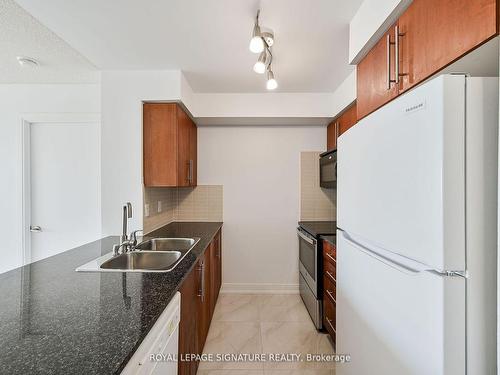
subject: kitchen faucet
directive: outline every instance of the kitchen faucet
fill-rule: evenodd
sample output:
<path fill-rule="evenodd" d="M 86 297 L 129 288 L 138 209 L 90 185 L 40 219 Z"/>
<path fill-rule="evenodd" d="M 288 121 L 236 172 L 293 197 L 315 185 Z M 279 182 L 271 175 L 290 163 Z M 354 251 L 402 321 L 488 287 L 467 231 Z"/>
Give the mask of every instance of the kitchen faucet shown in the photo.
<path fill-rule="evenodd" d="M 132 206 L 130 202 L 127 202 L 123 207 L 122 226 L 122 230 L 121 243 L 123 243 L 128 240 L 127 236 L 127 232 L 128 218 L 132 218 Z"/>
<path fill-rule="evenodd" d="M 132 206 L 130 202 L 128 202 L 123 206 L 122 227 L 122 234 L 120 240 L 120 244 L 115 244 L 113 247 L 113 253 L 115 256 L 119 254 L 120 247 L 122 249 L 122 253 L 128 252 L 130 251 L 134 251 L 137 244 L 137 233 L 143 230 L 136 230 L 131 232 L 130 236 L 127 235 L 128 219 L 132 218 Z"/>

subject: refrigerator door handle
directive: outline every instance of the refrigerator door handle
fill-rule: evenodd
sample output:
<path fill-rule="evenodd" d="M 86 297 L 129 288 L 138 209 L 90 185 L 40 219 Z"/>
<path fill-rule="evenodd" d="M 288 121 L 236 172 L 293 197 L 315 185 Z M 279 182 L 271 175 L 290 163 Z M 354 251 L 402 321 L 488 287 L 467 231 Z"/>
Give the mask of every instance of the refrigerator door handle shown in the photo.
<path fill-rule="evenodd" d="M 343 236 L 346 241 L 350 244 L 366 254 L 375 258 L 381 262 L 402 272 L 407 274 L 414 275 L 429 269 L 424 265 L 417 262 L 395 254 L 382 249 L 376 249 L 372 246 L 368 247 L 369 246 L 363 244 L 358 240 L 357 240 L 351 235 L 343 231 Z"/>

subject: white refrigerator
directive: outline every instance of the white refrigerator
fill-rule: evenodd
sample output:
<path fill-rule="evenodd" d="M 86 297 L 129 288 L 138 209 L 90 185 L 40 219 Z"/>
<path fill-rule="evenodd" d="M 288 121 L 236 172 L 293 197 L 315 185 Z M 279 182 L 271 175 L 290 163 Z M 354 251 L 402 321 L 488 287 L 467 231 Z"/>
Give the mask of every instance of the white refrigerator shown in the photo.
<path fill-rule="evenodd" d="M 496 374 L 496 269 L 497 237 L 498 107 L 499 78 L 472 78 L 461 75 L 442 75 L 401 96 L 365 118 L 340 137 L 338 144 L 337 219 L 337 353 L 350 354 L 350 362 L 337 365 L 337 374 L 370 375 Z"/>

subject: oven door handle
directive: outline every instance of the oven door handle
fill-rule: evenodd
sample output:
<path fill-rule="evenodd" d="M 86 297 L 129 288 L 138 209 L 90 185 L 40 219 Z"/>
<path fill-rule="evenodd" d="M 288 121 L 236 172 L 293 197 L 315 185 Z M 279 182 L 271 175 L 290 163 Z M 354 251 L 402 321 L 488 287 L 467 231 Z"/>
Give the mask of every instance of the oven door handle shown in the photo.
<path fill-rule="evenodd" d="M 312 238 L 311 238 L 303 233 L 302 230 L 298 229 L 297 228 L 297 232 L 298 236 L 302 238 L 302 239 L 310 244 L 315 246 L 316 244 L 316 240 Z"/>

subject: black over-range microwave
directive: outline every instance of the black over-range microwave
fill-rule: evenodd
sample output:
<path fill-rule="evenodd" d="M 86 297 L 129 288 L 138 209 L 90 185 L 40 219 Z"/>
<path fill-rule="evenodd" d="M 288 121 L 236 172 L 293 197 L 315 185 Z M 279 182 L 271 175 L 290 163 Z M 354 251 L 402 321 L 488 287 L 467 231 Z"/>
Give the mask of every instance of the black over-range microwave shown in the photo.
<path fill-rule="evenodd" d="M 320 187 L 325 188 L 336 188 L 337 172 L 337 149 L 332 151 L 328 151 L 324 153 L 320 154 L 319 167 L 320 165 Z"/>

